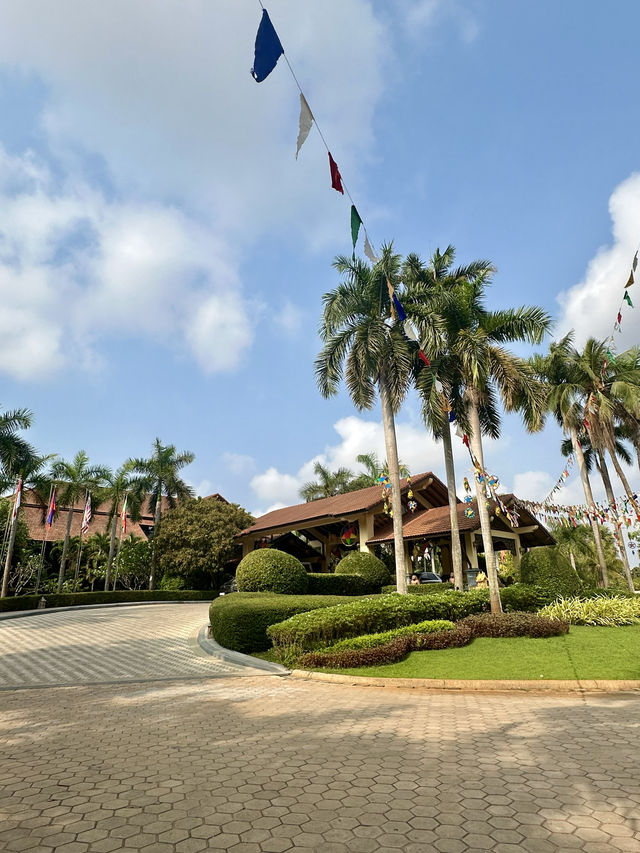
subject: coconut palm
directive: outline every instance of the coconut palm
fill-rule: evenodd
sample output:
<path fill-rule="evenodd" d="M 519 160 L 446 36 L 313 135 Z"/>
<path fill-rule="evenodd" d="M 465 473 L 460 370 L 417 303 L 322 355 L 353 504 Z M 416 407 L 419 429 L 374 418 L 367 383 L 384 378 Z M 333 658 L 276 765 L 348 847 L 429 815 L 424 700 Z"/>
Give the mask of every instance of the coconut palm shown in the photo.
<path fill-rule="evenodd" d="M 72 461 L 58 460 L 53 463 L 51 470 L 51 475 L 57 490 L 59 505 L 68 507 L 67 514 L 67 524 L 60 562 L 57 591 L 61 592 L 64 581 L 66 565 L 68 557 L 70 535 L 75 502 L 86 499 L 87 493 L 94 493 L 102 484 L 108 473 L 108 469 L 103 466 L 95 465 L 89 465 L 88 455 L 82 450 L 77 453 Z"/>
<path fill-rule="evenodd" d="M 397 591 L 406 591 L 406 572 L 402 524 L 402 511 L 395 417 L 411 384 L 411 346 L 393 312 L 392 289 L 399 286 L 401 260 L 390 245 L 383 247 L 381 260 L 371 267 L 362 260 L 338 256 L 333 265 L 344 281 L 323 297 L 324 307 L 320 333 L 324 345 L 315 362 L 316 377 L 320 391 L 326 397 L 336 394 L 343 378 L 353 402 L 358 410 L 371 410 L 379 394 L 391 491 Z M 440 342 L 438 319 L 432 314 L 430 321 L 425 320 L 423 331 L 426 343 L 433 347 Z"/>
<path fill-rule="evenodd" d="M 457 510 L 456 479 L 452 443 L 448 391 L 455 380 L 455 364 L 451 359 L 449 350 L 438 353 L 430 353 L 432 360 L 432 369 L 424 369 L 424 363 L 418 358 L 415 362 L 415 382 L 421 396 L 423 420 L 436 439 L 441 439 L 443 443 L 451 532 L 451 552 L 455 589 L 462 589 L 464 584 L 462 555 Z M 406 309 L 419 326 L 425 294 L 438 300 L 440 312 L 446 315 L 448 307 L 452 307 L 452 299 L 456 286 L 468 281 L 485 281 L 495 269 L 488 260 L 479 260 L 454 269 L 455 249 L 450 244 L 443 253 L 437 248 L 426 266 L 416 253 L 408 255 L 403 266 L 403 278 L 407 288 Z M 436 385 L 434 380 L 437 375 L 441 385 Z"/>
<path fill-rule="evenodd" d="M 0 473 L 2 490 L 15 485 L 15 481 L 21 470 L 32 463 L 37 454 L 33 447 L 18 432 L 30 428 L 33 420 L 33 413 L 25 407 L 0 414 Z"/>
<path fill-rule="evenodd" d="M 317 481 L 310 481 L 304 484 L 299 493 L 302 498 L 307 502 L 344 493 L 351 490 L 350 487 L 354 477 L 353 472 L 346 468 L 342 467 L 334 471 L 330 471 L 329 467 L 323 466 L 319 461 L 314 464 L 314 473 L 317 477 Z"/>
<path fill-rule="evenodd" d="M 354 491 L 360 489 L 378 485 L 380 476 L 389 476 L 388 462 L 380 462 L 375 452 L 370 452 L 357 455 L 356 462 L 366 468 L 364 472 L 356 475 L 350 484 L 349 491 Z M 399 461 L 398 466 L 400 477 L 408 477 L 410 473 L 408 466 Z"/>
<path fill-rule="evenodd" d="M 46 470 L 55 457 L 54 455 L 38 456 L 31 451 L 30 455 L 23 454 L 17 474 L 20 479 L 22 490 L 32 490 L 35 496 L 44 506 L 51 482 Z M 13 514 L 9 535 L 0 595 L 3 597 L 7 595 L 14 549 L 17 527 L 20 509 Z"/>
<path fill-rule="evenodd" d="M 129 461 L 132 471 L 139 475 L 130 493 L 140 499 L 145 492 L 149 492 L 150 509 L 154 512 L 155 517 L 154 532 L 158 531 L 162 516 L 162 498 L 166 498 L 169 507 L 173 508 L 177 500 L 183 500 L 193 496 L 193 489 L 179 477 L 179 471 L 193 462 L 195 455 L 187 451 L 178 453 L 174 445 L 163 445 L 160 439 L 156 437 L 150 459 L 137 458 Z M 157 559 L 157 551 L 152 542 L 149 589 L 155 590 Z"/>
<path fill-rule="evenodd" d="M 476 261 L 466 267 L 450 270 L 455 254 L 450 245 L 444 253 L 436 252 L 428 268 L 421 267 L 416 256 L 407 258 L 407 313 L 412 315 L 419 328 L 424 319 L 426 297 L 438 294 L 436 301 L 444 323 L 446 345 L 430 352 L 431 365 L 427 369 L 420 367 L 417 380 L 424 404 L 424 416 L 445 442 L 445 456 L 449 458 L 448 484 L 451 506 L 455 501 L 455 485 L 448 413 L 450 407 L 469 439 L 472 456 L 482 478 L 476 477 L 476 495 L 493 613 L 501 613 L 496 560 L 492 541 L 485 483 L 482 475 L 485 470 L 482 436 L 499 437 L 501 425 L 498 398 L 507 411 L 519 411 L 529 432 L 542 428 L 545 394 L 543 385 L 529 364 L 504 347 L 504 343 L 524 341 L 538 344 L 549 328 L 550 316 L 542 309 L 534 306 L 490 311 L 484 306 L 484 294 L 494 268 L 488 261 Z"/>
<path fill-rule="evenodd" d="M 577 462 L 594 537 L 600 575 L 600 583 L 605 587 L 609 586 L 607 567 L 600 531 L 596 518 L 596 511 L 589 473 L 579 436 L 584 430 L 584 373 L 579 363 L 579 354 L 573 346 L 573 332 L 569 332 L 560 341 L 552 343 L 546 356 L 536 355 L 531 360 L 531 364 L 536 373 L 544 380 L 547 386 L 547 407 L 571 441 L 572 450 Z"/>
<path fill-rule="evenodd" d="M 100 491 L 99 500 L 109 504 L 109 522 L 110 530 L 108 555 L 106 563 L 104 589 L 109 591 L 111 580 L 111 570 L 115 554 L 117 527 L 123 505 L 126 499 L 126 508 L 128 513 L 134 521 L 139 519 L 142 500 L 141 490 L 137 488 L 139 479 L 133 476 L 133 464 L 130 460 L 115 472 L 109 471 L 106 477 L 106 483 Z"/>

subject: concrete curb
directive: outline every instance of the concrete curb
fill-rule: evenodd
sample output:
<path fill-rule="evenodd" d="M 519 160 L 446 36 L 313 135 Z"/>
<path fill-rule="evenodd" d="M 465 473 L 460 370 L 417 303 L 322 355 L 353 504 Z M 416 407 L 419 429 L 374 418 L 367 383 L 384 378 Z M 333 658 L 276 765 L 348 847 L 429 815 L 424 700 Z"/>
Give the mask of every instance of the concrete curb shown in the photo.
<path fill-rule="evenodd" d="M 225 662 L 255 669 L 265 673 L 282 676 L 286 676 L 291 673 L 287 668 L 279 664 L 227 649 L 221 646 L 213 639 L 207 636 L 208 632 L 208 626 L 204 625 L 197 633 L 196 641 L 198 646 L 209 656 L 215 657 Z"/>
<path fill-rule="evenodd" d="M 86 604 L 55 607 L 30 610 L 7 611 L 0 614 L 0 620 L 19 618 L 42 615 L 59 612 L 85 610 L 89 609 L 104 608 L 126 607 L 169 604 L 171 605 L 180 604 L 211 604 L 207 598 L 200 600 L 172 600 L 150 601 L 117 602 L 111 603 Z"/>
<path fill-rule="evenodd" d="M 301 670 L 292 670 L 290 677 L 303 680 L 311 680 L 365 687 L 401 688 L 439 691 L 478 692 L 521 692 L 548 694 L 553 693 L 605 693 L 636 692 L 640 691 L 640 680 L 548 680 L 544 681 L 526 680 L 460 680 L 408 678 L 381 678 L 347 675 Z"/>

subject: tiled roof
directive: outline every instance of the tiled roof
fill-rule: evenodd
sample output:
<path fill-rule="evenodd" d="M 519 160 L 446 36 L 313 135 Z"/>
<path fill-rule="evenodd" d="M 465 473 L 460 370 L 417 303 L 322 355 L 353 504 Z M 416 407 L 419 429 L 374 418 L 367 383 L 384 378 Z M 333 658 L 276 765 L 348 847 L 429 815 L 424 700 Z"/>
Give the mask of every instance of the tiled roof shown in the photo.
<path fill-rule="evenodd" d="M 329 518 L 339 519 L 346 516 L 369 510 L 381 503 L 381 489 L 379 484 L 360 490 L 275 510 L 258 518 L 252 526 L 242 531 L 240 537 L 261 532 L 265 530 L 291 526 L 298 524 L 308 524 L 316 519 Z M 431 477 L 443 490 L 446 497 L 446 488 L 433 473 L 427 472 L 411 478 L 411 486 L 414 492 L 421 489 Z M 407 479 L 401 479 L 402 490 L 407 490 Z"/>

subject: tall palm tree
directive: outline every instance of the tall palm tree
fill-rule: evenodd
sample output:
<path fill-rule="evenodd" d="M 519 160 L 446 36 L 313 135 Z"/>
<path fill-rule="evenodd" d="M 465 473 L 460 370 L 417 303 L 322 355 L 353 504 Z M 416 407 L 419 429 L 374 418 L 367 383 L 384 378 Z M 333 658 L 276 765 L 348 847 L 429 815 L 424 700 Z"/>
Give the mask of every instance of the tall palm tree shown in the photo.
<path fill-rule="evenodd" d="M 33 415 L 31 411 L 25 408 L 5 412 L 0 415 L 0 475 L 2 479 L 3 491 L 6 486 L 12 487 L 21 469 L 31 464 L 37 455 L 33 447 L 18 432 L 30 428 L 33 420 Z"/>
<path fill-rule="evenodd" d="M 32 454 L 30 458 L 24 453 L 17 474 L 21 482 L 21 487 L 23 491 L 30 489 L 44 506 L 51 481 L 45 470 L 52 462 L 54 455 L 39 456 Z M 7 595 L 20 508 L 12 517 L 3 574 L 0 596 L 4 597 Z"/>
<path fill-rule="evenodd" d="M 134 521 L 139 519 L 142 499 L 141 489 L 137 488 L 138 479 L 133 476 L 133 464 L 130 460 L 115 472 L 109 470 L 105 479 L 106 483 L 101 489 L 99 495 L 99 501 L 109 503 L 109 520 L 110 530 L 108 555 L 106 563 L 104 590 L 109 591 L 111 580 L 111 570 L 115 554 L 117 528 L 123 504 L 127 500 L 127 510 Z"/>
<path fill-rule="evenodd" d="M 51 474 L 57 489 L 59 504 L 68 507 L 67 514 L 67 524 L 60 563 L 57 590 L 59 594 L 62 590 L 68 554 L 74 506 L 77 501 L 85 498 L 87 493 L 94 492 L 100 487 L 108 473 L 108 469 L 103 466 L 95 465 L 89 465 L 89 460 L 85 451 L 81 450 L 75 456 L 72 461 L 58 460 L 52 465 Z"/>
<path fill-rule="evenodd" d="M 146 491 L 150 492 L 150 507 L 155 516 L 154 534 L 158 531 L 162 516 L 162 498 L 166 497 L 169 507 L 174 508 L 176 500 L 183 500 L 194 495 L 193 489 L 179 477 L 179 471 L 193 462 L 195 455 L 188 451 L 178 453 L 174 445 L 163 445 L 160 439 L 156 438 L 153 444 L 152 456 L 148 459 L 139 458 L 130 460 L 131 470 L 139 475 L 131 494 L 140 496 Z M 152 542 L 149 590 L 155 590 L 157 561 L 157 550 L 153 543 L 155 536 Z"/>
<path fill-rule="evenodd" d="M 456 365 L 448 350 L 438 353 L 431 353 L 432 369 L 425 369 L 422 360 L 415 360 L 415 382 L 421 396 L 423 420 L 436 439 L 442 439 L 447 486 L 451 532 L 451 554 L 455 589 L 462 589 L 464 584 L 462 550 L 458 523 L 456 481 L 450 422 L 450 408 L 448 392 L 455 381 Z M 451 305 L 456 286 L 468 281 L 483 282 L 494 272 L 493 264 L 486 260 L 479 260 L 454 269 L 455 248 L 450 244 L 443 253 L 437 248 L 426 266 L 415 253 L 408 255 L 403 265 L 403 278 L 407 288 L 406 309 L 419 325 L 425 294 L 438 300 L 440 312 L 445 315 Z M 442 389 L 434 383 L 435 376 L 439 379 Z"/>
<path fill-rule="evenodd" d="M 449 270 L 455 253 L 450 245 L 444 253 L 437 252 L 432 260 L 430 273 L 418 270 L 408 286 L 407 307 L 419 325 L 425 309 L 421 302 L 421 294 L 439 293 L 438 305 L 445 325 L 445 346 L 432 351 L 433 358 L 430 370 L 420 370 L 423 375 L 418 382 L 426 408 L 425 413 L 443 437 L 449 462 L 449 470 L 453 471 L 448 410 L 450 404 L 457 419 L 469 437 L 470 448 L 481 472 L 485 471 L 482 436 L 500 437 L 499 398 L 507 411 L 519 411 L 529 432 L 540 429 L 543 422 L 545 393 L 543 385 L 529 364 L 504 347 L 504 343 L 524 341 L 539 344 L 549 328 L 551 317 L 542 309 L 534 306 L 490 311 L 484 305 L 485 290 L 494 269 L 488 261 L 475 261 L 466 268 Z M 476 476 L 476 495 L 493 613 L 501 613 L 497 568 L 491 533 L 485 479 Z M 455 479 L 449 474 L 450 504 L 454 501 Z M 444 400 L 434 380 L 439 377 L 445 396 Z"/>
<path fill-rule="evenodd" d="M 531 360 L 532 367 L 547 385 L 547 407 L 564 431 L 569 437 L 580 475 L 593 533 L 600 574 L 600 582 L 605 588 L 609 585 L 606 559 L 604 553 L 588 469 L 579 436 L 584 429 L 584 375 L 579 363 L 579 354 L 573 346 L 573 332 L 569 332 L 560 341 L 552 343 L 546 356 L 536 355 Z"/>
<path fill-rule="evenodd" d="M 633 445 L 636 452 L 638 466 L 640 469 L 640 401 L 635 379 L 640 371 L 640 346 L 635 346 L 616 356 L 615 357 L 615 368 L 616 384 L 609 389 L 609 396 L 614 413 L 626 437 Z M 629 383 L 625 381 L 628 377 L 633 380 Z"/>
<path fill-rule="evenodd" d="M 310 481 L 304 484 L 299 493 L 302 498 L 307 502 L 344 493 L 351 490 L 350 487 L 354 477 L 353 472 L 346 468 L 342 467 L 334 471 L 330 471 L 328 467 L 324 466 L 319 461 L 314 464 L 314 473 L 318 479 L 315 481 Z"/>
<path fill-rule="evenodd" d="M 343 377 L 355 407 L 360 410 L 370 410 L 379 394 L 391 491 L 397 590 L 406 593 L 406 572 L 402 523 L 402 508 L 395 417 L 410 386 L 412 354 L 410 345 L 393 312 L 392 289 L 400 285 L 400 258 L 389 244 L 383 248 L 381 259 L 372 267 L 361 260 L 338 256 L 333 265 L 337 272 L 345 277 L 344 281 L 323 297 L 324 307 L 320 333 L 324 345 L 315 362 L 316 377 L 321 394 L 326 397 L 336 394 Z M 433 349 L 439 332 L 438 319 L 432 315 L 431 322 L 425 321 L 423 331 L 427 342 Z"/>
<path fill-rule="evenodd" d="M 377 485 L 379 485 L 379 476 L 389 476 L 388 463 L 380 461 L 374 451 L 356 455 L 356 461 L 365 468 L 365 471 L 355 476 L 350 485 L 349 491 L 353 491 Z M 399 461 L 398 466 L 400 478 L 408 477 L 410 473 L 408 466 Z"/>

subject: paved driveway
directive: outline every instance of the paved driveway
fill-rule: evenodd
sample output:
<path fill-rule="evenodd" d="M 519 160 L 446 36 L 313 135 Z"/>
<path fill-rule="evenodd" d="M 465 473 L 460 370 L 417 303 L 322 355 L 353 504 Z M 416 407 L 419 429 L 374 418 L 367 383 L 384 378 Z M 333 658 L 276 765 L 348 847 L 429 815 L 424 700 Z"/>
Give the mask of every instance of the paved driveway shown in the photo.
<path fill-rule="evenodd" d="M 208 623 L 208 603 L 177 604 L 98 608 L 52 612 L 16 619 L 0 620 L 0 688 L 24 686 L 77 684 L 136 681 L 192 677 L 215 677 L 247 674 L 244 668 L 217 660 L 201 653 L 194 638 L 199 629 Z"/>
<path fill-rule="evenodd" d="M 0 692 L 0 850 L 36 853 L 108 853 L 119 849 L 152 853 L 195 853 L 206 850 L 229 850 L 239 853 L 281 853 L 307 850 L 322 853 L 479 853 L 547 853 L 576 850 L 586 853 L 637 853 L 640 849 L 640 776 L 638 771 L 640 707 L 637 697 L 618 695 L 579 697 L 441 694 L 417 690 L 365 688 L 262 676 L 91 685 Z M 157 629 L 158 642 L 172 647 L 166 618 Z M 129 614 L 117 611 L 123 630 L 132 631 Z M 138 608 L 138 612 L 161 614 L 162 608 Z M 46 654 L 41 641 L 32 654 Z"/>

